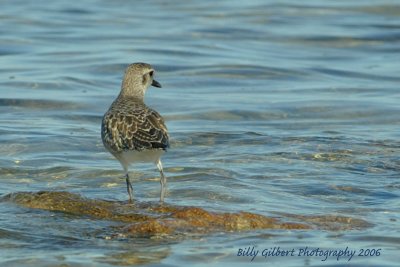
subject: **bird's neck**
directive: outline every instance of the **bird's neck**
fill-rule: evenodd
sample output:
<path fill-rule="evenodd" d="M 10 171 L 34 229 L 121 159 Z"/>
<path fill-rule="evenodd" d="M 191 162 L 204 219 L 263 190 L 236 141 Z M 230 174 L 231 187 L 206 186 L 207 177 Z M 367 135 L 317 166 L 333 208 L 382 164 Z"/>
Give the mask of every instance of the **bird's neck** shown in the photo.
<path fill-rule="evenodd" d="M 122 85 L 121 86 L 120 96 L 125 97 L 130 97 L 139 99 L 143 100 L 144 98 L 144 94 L 145 90 L 144 90 L 136 84 L 133 84 L 128 81 L 123 81 Z"/>

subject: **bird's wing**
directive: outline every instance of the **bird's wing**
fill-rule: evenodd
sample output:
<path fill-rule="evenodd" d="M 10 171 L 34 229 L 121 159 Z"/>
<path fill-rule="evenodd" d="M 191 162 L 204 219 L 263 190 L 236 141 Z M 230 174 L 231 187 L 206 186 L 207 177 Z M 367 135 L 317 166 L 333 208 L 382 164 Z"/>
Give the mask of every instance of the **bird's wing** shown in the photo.
<path fill-rule="evenodd" d="M 140 106 L 138 107 L 131 107 L 129 110 L 125 109 L 120 112 L 115 110 L 106 113 L 103 119 L 102 128 L 102 138 L 105 145 L 114 151 L 118 152 L 130 150 L 134 150 L 141 151 L 147 149 L 161 149 L 166 150 L 169 146 L 169 139 L 166 126 L 163 119 L 159 113 L 145 106 Z"/>

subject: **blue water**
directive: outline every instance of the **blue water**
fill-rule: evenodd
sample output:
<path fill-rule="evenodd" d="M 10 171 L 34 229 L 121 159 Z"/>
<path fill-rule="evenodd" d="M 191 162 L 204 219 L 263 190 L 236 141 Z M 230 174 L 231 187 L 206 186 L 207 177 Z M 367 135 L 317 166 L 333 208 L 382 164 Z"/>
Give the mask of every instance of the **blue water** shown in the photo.
<path fill-rule="evenodd" d="M 400 2 L 395 0 L 357 1 L 206 1 L 120 1 L 88 0 L 80 2 L 3 0 L 0 13 L 0 195 L 28 191 L 70 191 L 92 199 L 127 200 L 122 168 L 103 147 L 100 136 L 101 117 L 118 93 L 124 69 L 128 63 L 143 61 L 153 64 L 162 89 L 150 88 L 145 101 L 165 117 L 171 137 L 172 148 L 163 158 L 168 184 L 167 202 L 176 205 L 193 205 L 213 211 L 231 212 L 248 211 L 269 216 L 344 216 L 365 221 L 366 225 L 335 229 L 331 227 L 299 231 L 267 230 L 233 233 L 217 233 L 179 240 L 141 238 L 106 240 L 100 233 L 110 222 L 26 208 L 7 202 L 0 202 L 0 266 L 111 266 L 116 265 L 179 266 L 264 266 L 271 263 L 284 266 L 398 266 L 400 243 L 399 221 L 400 171 L 400 76 Z M 380 255 L 337 259 L 306 256 L 257 258 L 237 257 L 238 249 L 254 246 L 260 250 L 276 247 L 298 250 L 307 247 L 326 249 L 380 249 Z M 159 195 L 158 175 L 153 166 L 139 165 L 134 172 L 135 197 L 144 201 L 155 201 Z"/>

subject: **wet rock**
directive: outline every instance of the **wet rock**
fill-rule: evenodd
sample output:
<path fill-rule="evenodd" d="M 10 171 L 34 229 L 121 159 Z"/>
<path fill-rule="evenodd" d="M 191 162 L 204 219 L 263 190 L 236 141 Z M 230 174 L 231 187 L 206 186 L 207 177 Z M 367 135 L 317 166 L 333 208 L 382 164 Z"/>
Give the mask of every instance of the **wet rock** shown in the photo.
<path fill-rule="evenodd" d="M 286 221 L 247 212 L 230 213 L 210 212 L 198 207 L 177 206 L 173 205 L 145 202 L 136 202 L 130 205 L 123 202 L 87 199 L 79 195 L 66 192 L 46 192 L 22 192 L 10 194 L 3 197 L 2 201 L 10 201 L 25 207 L 66 213 L 70 215 L 81 216 L 88 216 L 95 219 L 121 222 L 121 226 L 113 226 L 113 234 L 107 238 L 146 236 L 144 237 L 202 234 L 224 231 L 226 232 L 254 230 L 259 229 L 305 229 L 316 228 L 332 230 L 343 229 L 351 229 L 353 224 L 355 228 L 366 226 L 363 220 L 345 217 L 333 216 L 303 216 L 286 214 L 282 216 Z M 292 220 L 297 222 L 286 222 Z"/>
<path fill-rule="evenodd" d="M 319 229 L 333 231 L 358 230 L 364 229 L 372 226 L 372 224 L 366 221 L 361 219 L 344 216 L 334 215 L 307 216 L 296 215 L 292 215 L 288 214 L 287 217 L 290 218 L 297 219 L 314 226 L 314 227 Z"/>

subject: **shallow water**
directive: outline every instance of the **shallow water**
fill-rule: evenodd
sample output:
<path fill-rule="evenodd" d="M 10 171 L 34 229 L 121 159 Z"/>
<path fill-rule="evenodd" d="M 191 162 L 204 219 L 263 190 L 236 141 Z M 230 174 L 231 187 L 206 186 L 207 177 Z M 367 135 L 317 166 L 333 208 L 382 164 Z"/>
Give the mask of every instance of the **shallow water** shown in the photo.
<path fill-rule="evenodd" d="M 8 202 L 0 202 L 0 266 L 101 266 L 124 265 L 173 266 L 202 266 L 205 262 L 213 266 L 263 266 L 271 262 L 284 266 L 345 266 L 349 257 L 324 259 L 316 256 L 278 257 L 237 257 L 238 250 L 254 246 L 261 250 L 276 247 L 299 250 L 305 247 L 325 249 L 381 249 L 380 256 L 352 257 L 351 266 L 397 266 L 400 243 L 399 221 L 400 121 L 399 117 L 400 7 L 398 1 L 284 1 L 103 1 L 58 1 L 50 4 L 39 1 L 8 1 L 1 2 L 0 27 L 0 171 L 1 195 L 25 191 L 68 191 L 93 199 L 124 201 L 127 197 L 121 166 L 103 148 L 100 137 L 101 117 L 118 93 L 124 68 L 128 63 L 140 61 L 151 63 L 157 70 L 156 76 L 163 89 L 152 88 L 148 91 L 146 101 L 166 118 L 173 145 L 163 159 L 168 185 L 167 203 L 176 205 L 201 207 L 211 211 L 230 212 L 247 211 L 273 217 L 308 216 L 345 216 L 366 221 L 369 226 L 360 229 L 264 230 L 202 235 L 195 238 L 135 238 L 105 239 L 102 231 L 115 223 L 83 216 L 27 208 Z M 159 193 L 158 173 L 152 165 L 140 165 L 133 171 L 135 198 L 144 201 L 157 201 Z"/>

